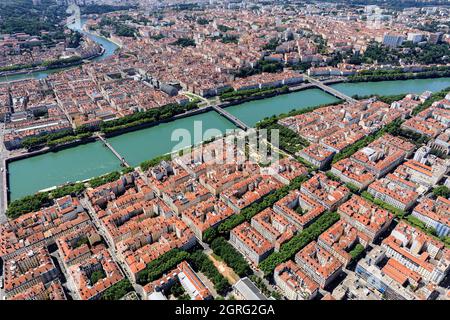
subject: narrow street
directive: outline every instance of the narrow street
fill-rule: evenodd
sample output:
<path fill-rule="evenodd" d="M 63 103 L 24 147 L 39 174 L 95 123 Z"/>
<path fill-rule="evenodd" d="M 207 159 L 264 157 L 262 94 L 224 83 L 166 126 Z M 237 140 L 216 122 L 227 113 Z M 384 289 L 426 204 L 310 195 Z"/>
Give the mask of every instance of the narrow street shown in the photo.
<path fill-rule="evenodd" d="M 87 211 L 89 216 L 90 216 L 97 231 L 105 242 L 108 248 L 109 253 L 110 253 L 114 260 L 118 265 L 120 269 L 125 276 L 128 279 L 139 296 L 141 296 L 143 291 L 141 286 L 134 281 L 132 275 L 130 275 L 126 266 L 122 261 L 116 254 L 114 244 L 110 243 L 107 236 L 105 231 L 95 213 L 95 211 L 90 202 L 86 197 L 82 197 L 80 201 L 82 205 Z"/>

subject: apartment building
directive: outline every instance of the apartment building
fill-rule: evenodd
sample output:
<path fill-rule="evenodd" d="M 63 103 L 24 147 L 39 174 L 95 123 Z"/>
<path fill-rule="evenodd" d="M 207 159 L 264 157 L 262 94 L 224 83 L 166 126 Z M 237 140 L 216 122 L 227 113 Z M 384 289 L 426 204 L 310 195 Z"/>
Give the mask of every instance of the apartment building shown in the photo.
<path fill-rule="evenodd" d="M 274 275 L 274 279 L 275 283 L 282 291 L 285 296 L 290 300 L 309 300 L 314 299 L 319 291 L 319 285 L 313 280 L 305 274 L 297 264 L 290 260 L 279 265 L 275 268 Z"/>
<path fill-rule="evenodd" d="M 444 244 L 427 235 L 420 230 L 407 224 L 406 222 L 401 221 L 387 238 L 382 241 L 382 248 L 386 250 L 386 255 L 391 258 L 397 260 L 400 264 L 417 273 L 425 280 L 437 284 L 441 282 L 448 273 L 450 268 L 450 251 Z"/>
<path fill-rule="evenodd" d="M 58 248 L 58 252 L 66 268 L 79 263 L 84 260 L 88 258 L 93 254 L 95 250 L 94 246 L 101 243 L 101 236 L 97 232 L 93 226 L 89 225 L 88 226 L 75 230 L 72 232 L 57 239 L 56 242 Z"/>
<path fill-rule="evenodd" d="M 394 215 L 388 211 L 377 206 L 357 195 L 353 195 L 350 199 L 339 207 L 337 211 L 340 215 L 342 220 L 343 220 L 354 227 L 368 238 L 369 242 L 373 242 L 379 238 L 381 234 L 387 230 L 393 221 Z"/>
<path fill-rule="evenodd" d="M 274 212 L 280 215 L 299 230 L 301 231 L 316 220 L 320 215 L 324 213 L 326 209 L 318 202 L 297 190 L 293 190 L 286 196 L 275 203 L 273 207 Z"/>
<path fill-rule="evenodd" d="M 214 197 L 210 197 L 205 201 L 201 202 L 196 205 L 189 208 L 181 212 L 181 216 L 182 220 L 194 233 L 199 240 L 203 240 L 202 239 L 203 234 L 208 228 L 215 227 L 223 221 L 229 217 L 234 214 L 233 209 L 228 206 L 221 200 L 219 200 Z"/>
<path fill-rule="evenodd" d="M 323 172 L 319 172 L 310 179 L 301 185 L 300 192 L 311 198 L 319 203 L 328 210 L 333 211 L 341 204 L 347 200 L 351 193 L 349 189 L 341 183 L 330 179 Z"/>
<path fill-rule="evenodd" d="M 415 217 L 424 222 L 427 227 L 433 228 L 436 232 L 437 236 L 442 237 L 446 237 L 450 232 L 450 200 L 439 196 L 436 200 L 429 198 L 424 199 L 413 209 L 412 214 Z"/>
<path fill-rule="evenodd" d="M 303 149 L 298 153 L 300 157 L 306 160 L 307 162 L 320 169 L 322 169 L 330 163 L 334 156 L 335 152 L 329 149 L 322 145 L 314 143 L 307 147 Z"/>
<path fill-rule="evenodd" d="M 296 233 L 297 229 L 289 223 L 289 221 L 280 214 L 274 212 L 271 208 L 267 208 L 253 217 L 251 220 L 251 225 L 254 229 L 271 243 L 275 246 L 275 251 L 278 251 L 281 245 L 285 242 L 291 239 L 295 233 Z"/>
<path fill-rule="evenodd" d="M 186 261 L 183 261 L 177 266 L 180 271 L 178 274 L 179 281 L 186 291 L 191 298 L 191 300 L 205 300 L 212 299 L 212 295 L 207 287 L 201 280 L 191 267 Z"/>
<path fill-rule="evenodd" d="M 325 249 L 318 245 L 316 241 L 312 241 L 295 255 L 295 262 L 301 267 L 303 271 L 317 283 L 319 284 L 320 288 L 324 288 L 332 282 L 341 272 L 343 264 L 329 252 Z"/>
<path fill-rule="evenodd" d="M 57 238 L 89 224 L 90 220 L 87 214 L 76 197 L 66 196 L 55 200 L 53 205 L 42 209 L 38 211 L 25 214 L 15 219 L 10 220 L 4 224 L 0 225 L 0 254 L 3 259 L 9 259 L 35 248 L 45 245 L 53 244 Z"/>
<path fill-rule="evenodd" d="M 257 265 L 273 251 L 274 245 L 272 244 L 250 225 L 247 221 L 238 226 L 233 229 L 230 233 L 230 243 L 253 263 Z"/>
<path fill-rule="evenodd" d="M 11 297 L 25 291 L 39 283 L 46 284 L 54 280 L 59 276 L 59 272 L 52 260 L 48 251 L 45 247 L 39 247 L 17 255 L 12 258 L 6 260 L 3 267 L 4 285 L 5 294 L 7 298 Z"/>
<path fill-rule="evenodd" d="M 425 158 L 420 162 L 415 160 L 411 160 L 407 161 L 397 168 L 396 171 L 401 175 L 409 178 L 407 179 L 422 186 L 429 188 L 436 185 L 445 175 L 449 171 L 450 165 L 450 160 L 444 160 L 433 156 L 429 156 Z"/>
<path fill-rule="evenodd" d="M 360 191 L 366 189 L 375 179 L 375 175 L 363 165 L 349 158 L 347 158 L 339 161 L 332 165 L 331 172 L 335 175 L 342 181 L 345 183 L 348 183 L 358 188 Z"/>
<path fill-rule="evenodd" d="M 404 179 L 393 174 L 388 174 L 386 177 L 376 181 L 371 184 L 368 188 L 368 192 L 375 198 L 387 203 L 401 210 L 406 211 L 410 209 L 415 203 L 419 195 L 416 191 L 417 186 L 413 183 Z"/>
<path fill-rule="evenodd" d="M 351 156 L 351 159 L 370 170 L 377 178 L 382 177 L 399 165 L 404 159 L 409 152 L 405 150 L 414 150 L 414 145 L 401 139 L 400 139 L 387 134 L 373 142 L 366 147 L 360 150 Z"/>
<path fill-rule="evenodd" d="M 82 300 L 95 300 L 100 299 L 103 293 L 109 288 L 124 278 L 124 277 L 117 264 L 112 258 L 108 250 L 104 249 L 87 259 L 69 268 L 70 275 L 77 291 L 78 298 Z"/>
<path fill-rule="evenodd" d="M 329 252 L 345 266 L 347 266 L 352 260 L 351 250 L 355 248 L 355 246 L 359 244 L 366 248 L 369 242 L 368 237 L 350 224 L 343 220 L 340 220 L 320 235 L 317 241 L 317 243 Z"/>
<path fill-rule="evenodd" d="M 276 180 L 272 176 L 257 174 L 251 177 L 250 177 L 235 184 L 221 193 L 220 198 L 222 200 L 236 212 L 239 213 L 243 209 L 256 202 L 260 201 L 265 196 L 282 187 L 283 184 Z"/>
<path fill-rule="evenodd" d="M 39 282 L 25 290 L 14 295 L 7 299 L 10 300 L 67 300 L 66 295 L 59 279 L 56 279 L 44 285 L 42 282 Z"/>
<path fill-rule="evenodd" d="M 359 261 L 355 269 L 355 273 L 359 279 L 363 280 L 363 288 L 374 290 L 385 299 L 390 300 L 432 300 L 436 295 L 435 286 L 429 283 L 423 281 L 421 276 L 417 273 L 401 264 L 397 261 L 386 256 L 386 251 L 380 247 L 376 247 L 367 254 L 367 256 Z M 387 259 L 387 263 L 382 263 Z"/>

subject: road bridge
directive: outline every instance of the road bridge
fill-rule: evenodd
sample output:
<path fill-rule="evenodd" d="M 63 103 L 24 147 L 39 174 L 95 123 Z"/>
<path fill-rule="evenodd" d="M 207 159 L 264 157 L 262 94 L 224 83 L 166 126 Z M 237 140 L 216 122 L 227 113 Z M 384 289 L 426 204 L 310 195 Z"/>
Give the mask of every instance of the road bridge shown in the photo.
<path fill-rule="evenodd" d="M 215 105 L 210 106 L 217 112 L 221 115 L 223 116 L 233 123 L 238 127 L 246 131 L 251 128 L 242 121 L 235 116 L 231 114 L 222 108 L 216 105 Z"/>
<path fill-rule="evenodd" d="M 348 96 L 341 92 L 323 83 L 322 82 L 304 74 L 304 79 L 311 83 L 311 84 L 328 93 L 338 98 L 346 101 L 350 103 L 355 103 L 358 101 L 357 100 L 349 96 Z"/>

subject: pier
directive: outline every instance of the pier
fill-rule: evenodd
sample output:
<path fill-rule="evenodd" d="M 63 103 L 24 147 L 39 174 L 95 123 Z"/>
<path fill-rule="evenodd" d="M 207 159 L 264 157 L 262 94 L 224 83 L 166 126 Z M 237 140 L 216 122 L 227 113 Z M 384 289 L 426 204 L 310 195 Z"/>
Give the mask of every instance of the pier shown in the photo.
<path fill-rule="evenodd" d="M 226 118 L 238 127 L 244 130 L 245 131 L 246 131 L 251 128 L 242 121 L 228 112 L 226 111 L 222 108 L 216 105 L 212 105 L 211 107 L 218 113 Z"/>
<path fill-rule="evenodd" d="M 346 101 L 350 103 L 355 103 L 358 101 L 357 100 L 338 91 L 327 85 L 326 85 L 320 81 L 308 76 L 304 73 L 304 79 L 311 83 L 311 84 L 328 93 L 338 98 Z"/>
<path fill-rule="evenodd" d="M 130 166 L 126 161 L 125 158 L 120 155 L 109 143 L 101 134 L 97 133 L 96 132 L 96 137 L 115 155 L 119 160 L 123 166 L 127 167 L 131 167 Z"/>

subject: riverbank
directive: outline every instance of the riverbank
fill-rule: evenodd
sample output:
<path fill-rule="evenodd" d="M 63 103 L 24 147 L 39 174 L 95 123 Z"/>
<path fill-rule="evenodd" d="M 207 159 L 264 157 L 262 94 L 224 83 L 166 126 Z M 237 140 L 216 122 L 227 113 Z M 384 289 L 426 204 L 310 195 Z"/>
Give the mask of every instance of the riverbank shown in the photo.
<path fill-rule="evenodd" d="M 20 154 L 4 159 L 3 160 L 3 165 L 4 171 L 2 175 L 2 179 L 6 188 L 3 188 L 4 196 L 6 203 L 10 203 L 10 192 L 9 187 L 10 183 L 10 179 L 8 167 L 13 162 L 22 160 L 41 155 L 52 152 L 56 153 L 66 149 L 74 148 L 74 147 L 91 143 L 96 141 L 98 139 L 95 137 L 89 137 L 87 138 L 73 141 L 63 144 L 52 147 L 47 147 L 37 150 Z"/>
<path fill-rule="evenodd" d="M 41 68 L 34 70 L 20 70 L 20 72 L 16 72 L 5 74 L 4 75 L 0 74 L 0 83 L 18 81 L 22 80 L 37 79 L 42 79 L 53 73 L 62 72 L 77 65 L 69 65 L 65 66 L 56 68 Z M 121 45 L 102 36 L 95 35 L 83 30 L 83 27 L 85 23 L 82 18 L 82 25 L 80 29 L 75 28 L 74 30 L 80 31 L 87 36 L 93 41 L 100 45 L 102 49 L 100 53 L 81 59 L 85 60 L 94 61 L 105 59 L 114 54 L 115 52 Z"/>
<path fill-rule="evenodd" d="M 392 81 L 406 80 L 423 79 L 430 79 L 443 78 L 450 77 L 450 69 L 442 72 L 436 71 L 438 72 L 414 72 L 412 73 L 408 72 L 391 74 L 369 75 L 359 75 L 348 78 L 348 82 L 353 83 L 369 82 Z"/>
<path fill-rule="evenodd" d="M 120 42 L 110 37 L 106 37 L 95 31 L 88 30 L 86 27 L 86 25 L 83 25 L 82 30 L 86 35 L 89 35 L 94 36 L 98 38 L 104 39 L 106 41 L 110 42 L 114 44 L 120 49 L 123 47 L 123 44 Z"/>
<path fill-rule="evenodd" d="M 401 80 L 371 81 L 346 82 L 329 85 L 333 88 L 349 96 L 355 96 L 353 95 L 364 96 L 375 95 L 388 96 L 402 94 L 407 94 L 411 93 L 416 94 L 421 94 L 425 91 L 437 92 L 450 86 L 450 77 L 444 77 L 440 78 L 413 79 Z"/>
<path fill-rule="evenodd" d="M 38 150 L 22 153 L 5 159 L 7 163 L 20 160 L 29 158 L 35 156 L 40 155 L 51 152 L 58 152 L 63 150 L 72 148 L 80 145 L 87 144 L 93 142 L 97 140 L 97 138 L 93 136 L 83 139 L 79 139 L 62 144 L 50 147 L 44 147 Z"/>
<path fill-rule="evenodd" d="M 157 126 L 164 123 L 169 123 L 181 119 L 212 111 L 212 107 L 208 106 L 209 107 L 200 108 L 188 111 L 184 113 L 176 115 L 170 118 L 165 119 L 151 122 L 144 123 L 136 125 L 121 129 L 116 130 L 112 132 L 105 133 L 105 137 L 109 138 L 119 136 L 123 134 L 129 133 L 140 130 Z"/>
<path fill-rule="evenodd" d="M 274 90 L 270 92 L 258 94 L 237 99 L 223 102 L 222 104 L 218 105 L 221 108 L 226 108 L 232 106 L 239 105 L 248 102 L 254 101 L 271 98 L 278 96 L 284 95 L 299 91 L 300 91 L 315 87 L 311 84 L 305 84 L 299 86 L 293 87 L 289 87 L 287 91 L 281 90 L 277 90 L 279 91 Z"/>
<path fill-rule="evenodd" d="M 104 133 L 106 138 L 116 137 L 124 134 L 133 132 L 157 126 L 164 123 L 169 123 L 181 119 L 213 111 L 213 107 L 209 106 L 207 107 L 199 108 L 182 113 L 166 119 L 144 123 L 139 124 L 109 132 Z M 89 143 L 98 140 L 92 137 L 87 137 L 89 138 L 75 140 L 67 143 L 51 147 L 45 147 L 36 151 L 32 151 L 13 157 L 7 159 L 8 163 L 51 152 L 56 152 L 83 144 Z M 314 85 L 309 83 L 299 86 L 291 87 L 292 91 L 282 92 L 273 92 L 269 94 L 264 94 L 245 98 L 220 104 L 219 107 L 224 108 L 241 105 L 241 104 L 254 101 L 266 99 L 314 88 Z M 345 80 L 340 79 L 338 80 L 329 80 L 328 83 L 339 83 Z"/>
<path fill-rule="evenodd" d="M 16 70 L 6 71 L 1 71 L 0 73 L 0 77 L 3 77 L 12 76 L 25 74 L 33 72 L 39 72 L 47 70 L 44 67 L 40 66 L 34 66 L 36 67 L 28 68 L 21 68 Z"/>
<path fill-rule="evenodd" d="M 37 67 L 30 69 L 20 69 L 20 71 L 6 72 L 0 72 L 0 78 L 5 78 L 18 76 L 23 75 L 33 74 L 40 73 L 44 73 L 48 71 L 53 71 L 60 70 L 62 71 L 75 66 L 82 64 L 84 62 L 81 60 L 77 63 L 73 63 L 58 67 L 54 68 L 46 67 L 43 66 Z M 7 83 L 11 82 L 15 82 L 23 80 L 28 80 L 33 78 L 23 78 L 21 79 L 9 81 L 2 81 Z"/>
<path fill-rule="evenodd" d="M 0 204 L 0 224 L 5 222 L 6 217 L 7 216 L 3 214 L 6 212 L 7 206 L 9 202 L 8 198 L 9 190 L 9 177 L 7 173 L 7 166 L 6 159 L 2 159 L 2 168 L 4 168 L 2 174 L 1 172 L 2 186 L 0 192 L 1 192 L 0 197 L 2 200 Z"/>
<path fill-rule="evenodd" d="M 54 70 L 65 70 L 69 68 L 83 64 L 85 60 L 92 60 L 103 55 L 106 50 L 101 46 L 101 51 L 86 57 L 72 56 L 75 57 L 79 57 L 78 61 L 68 63 L 64 63 L 64 59 L 57 60 L 63 65 L 58 65 L 57 67 L 47 66 L 40 65 L 33 68 L 27 69 L 21 69 L 17 71 L 5 72 L 0 72 L 0 77 L 7 77 L 39 72 L 44 72 Z"/>
<path fill-rule="evenodd" d="M 225 108 L 242 104 L 253 101 L 261 100 L 283 95 L 288 95 L 297 92 L 303 91 L 309 89 L 316 88 L 315 84 L 307 83 L 302 83 L 301 85 L 289 86 L 287 91 L 280 90 L 278 91 L 273 91 L 269 93 L 263 93 L 259 95 L 256 95 L 235 100 L 231 101 L 226 101 L 218 106 L 222 108 Z M 339 78 L 337 79 L 328 79 L 321 82 L 324 84 L 329 85 L 341 83 L 348 82 L 348 80 L 344 78 Z"/>

